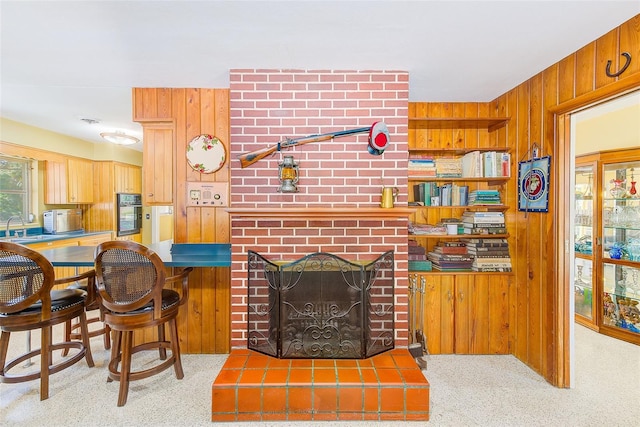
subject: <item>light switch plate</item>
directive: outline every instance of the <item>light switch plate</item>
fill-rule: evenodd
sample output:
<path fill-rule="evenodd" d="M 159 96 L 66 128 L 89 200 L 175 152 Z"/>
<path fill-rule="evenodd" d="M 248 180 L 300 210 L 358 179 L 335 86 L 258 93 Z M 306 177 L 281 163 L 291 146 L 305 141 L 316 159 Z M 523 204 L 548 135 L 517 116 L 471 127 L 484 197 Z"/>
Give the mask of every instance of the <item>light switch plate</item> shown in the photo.
<path fill-rule="evenodd" d="M 228 207 L 229 191 L 229 182 L 187 182 L 187 206 L 208 207 Z"/>

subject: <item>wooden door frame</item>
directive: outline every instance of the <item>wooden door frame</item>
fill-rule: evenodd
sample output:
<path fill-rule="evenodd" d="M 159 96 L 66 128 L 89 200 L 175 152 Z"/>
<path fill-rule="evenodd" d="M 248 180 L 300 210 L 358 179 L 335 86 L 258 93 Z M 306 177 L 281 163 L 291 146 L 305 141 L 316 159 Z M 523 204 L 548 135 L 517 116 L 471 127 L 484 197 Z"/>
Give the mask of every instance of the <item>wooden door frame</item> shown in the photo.
<path fill-rule="evenodd" d="M 557 208 L 554 220 L 555 251 L 554 288 L 557 295 L 555 309 L 556 315 L 554 321 L 558 332 L 555 344 L 556 352 L 555 356 L 558 364 L 556 386 L 566 388 L 571 386 L 570 366 L 571 356 L 571 324 L 573 320 L 570 310 L 570 288 L 564 285 L 569 281 L 571 264 L 569 246 L 571 230 L 570 205 L 566 203 L 556 203 Z M 555 126 L 555 140 L 553 153 L 556 160 L 554 170 L 555 174 L 558 178 L 554 187 L 556 191 L 558 201 L 568 200 L 571 193 L 570 183 L 571 179 L 570 173 L 574 160 L 571 155 L 570 116 L 576 111 L 623 95 L 630 92 L 640 89 L 640 73 L 638 73 L 567 101 L 549 109 L 547 113 L 553 115 Z"/>

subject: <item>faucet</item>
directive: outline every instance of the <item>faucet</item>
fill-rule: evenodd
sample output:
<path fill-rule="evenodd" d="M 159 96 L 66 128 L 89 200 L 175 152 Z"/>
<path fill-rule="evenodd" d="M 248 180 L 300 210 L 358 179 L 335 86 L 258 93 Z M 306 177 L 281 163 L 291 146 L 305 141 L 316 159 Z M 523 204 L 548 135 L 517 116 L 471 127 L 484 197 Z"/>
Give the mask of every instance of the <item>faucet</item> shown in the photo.
<path fill-rule="evenodd" d="M 27 231 L 24 221 L 24 219 L 20 216 L 15 215 L 17 216 L 12 216 L 7 220 L 6 227 L 5 237 L 10 239 L 10 224 L 13 219 L 19 219 L 22 225 L 23 229 L 22 231 L 23 237 L 26 237 Z M 18 231 L 16 231 L 16 236 L 19 237 Z"/>

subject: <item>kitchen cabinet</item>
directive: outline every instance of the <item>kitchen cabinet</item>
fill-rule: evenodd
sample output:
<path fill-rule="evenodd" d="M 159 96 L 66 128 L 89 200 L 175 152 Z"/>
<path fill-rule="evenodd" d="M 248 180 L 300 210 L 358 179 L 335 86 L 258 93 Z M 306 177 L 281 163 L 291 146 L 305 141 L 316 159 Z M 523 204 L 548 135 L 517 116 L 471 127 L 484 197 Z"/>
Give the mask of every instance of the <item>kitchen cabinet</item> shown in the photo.
<path fill-rule="evenodd" d="M 45 204 L 88 204 L 93 203 L 93 161 L 79 158 L 69 158 L 64 161 L 45 161 Z"/>
<path fill-rule="evenodd" d="M 424 321 L 421 326 L 424 333 L 429 354 L 510 354 L 509 335 L 509 290 L 512 278 L 510 275 L 473 275 L 433 274 L 425 273 L 409 273 L 410 279 L 424 289 L 423 316 Z"/>
<path fill-rule="evenodd" d="M 143 138 L 144 142 L 143 149 L 144 178 L 143 183 L 143 203 L 146 205 L 173 205 L 174 167 L 174 159 L 177 155 L 174 151 L 174 126 L 172 122 L 152 122 L 150 123 L 143 123 Z"/>
<path fill-rule="evenodd" d="M 135 193 L 140 194 L 142 190 L 142 175 L 141 168 L 137 166 L 114 162 L 114 185 L 116 193 Z"/>
<path fill-rule="evenodd" d="M 576 158 L 575 215 L 574 219 L 575 301 L 576 321 L 591 327 L 601 333 L 640 345 L 640 196 L 635 174 L 640 171 L 640 148 L 599 152 Z M 585 303 L 588 287 L 582 283 L 592 283 L 592 301 Z M 588 304 L 592 307 L 591 318 L 585 314 Z M 578 284 L 585 290 L 584 294 L 579 291 Z M 587 177 L 586 183 L 581 174 Z"/>

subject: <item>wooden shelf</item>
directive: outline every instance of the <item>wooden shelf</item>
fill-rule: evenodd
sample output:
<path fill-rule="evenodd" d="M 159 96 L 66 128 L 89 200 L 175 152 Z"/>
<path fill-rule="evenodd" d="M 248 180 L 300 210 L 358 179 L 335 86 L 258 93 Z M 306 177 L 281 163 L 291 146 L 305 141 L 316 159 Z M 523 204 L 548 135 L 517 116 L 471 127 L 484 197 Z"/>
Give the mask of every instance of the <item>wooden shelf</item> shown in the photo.
<path fill-rule="evenodd" d="M 431 176 L 427 177 L 413 176 L 408 176 L 408 181 L 438 182 L 486 182 L 490 184 L 493 182 L 500 183 L 500 184 L 509 181 L 512 177 L 489 177 L 471 178 L 473 177 L 465 178 L 455 178 L 435 177 Z"/>
<path fill-rule="evenodd" d="M 435 210 L 444 209 L 463 209 L 471 211 L 481 211 L 485 210 L 492 211 L 506 211 L 511 207 L 507 205 L 464 205 L 460 206 L 456 205 L 457 206 L 411 206 L 418 210 L 427 209 L 437 209 Z"/>
<path fill-rule="evenodd" d="M 467 238 L 490 239 L 508 238 L 510 234 L 455 234 L 457 235 L 451 234 L 408 234 L 408 239 L 414 238 L 418 238 L 435 239 L 433 238 L 442 239 L 450 239 Z"/>
<path fill-rule="evenodd" d="M 368 207 L 345 207 L 335 208 L 315 207 L 297 208 L 275 207 L 247 208 L 230 208 L 226 210 L 232 217 L 253 218 L 268 218 L 272 219 L 295 218 L 303 219 L 312 218 L 332 219 L 355 218 L 379 219 L 396 218 L 407 218 L 416 211 L 415 207 L 400 206 L 392 208 Z"/>
<path fill-rule="evenodd" d="M 411 147 L 407 150 L 411 153 L 413 152 L 425 154 L 444 155 L 463 155 L 470 152 L 474 151 L 487 152 L 491 151 L 504 152 L 510 152 L 512 148 L 508 147 L 482 147 L 460 148 L 440 148 L 418 147 L 413 148 Z M 409 159 L 411 160 L 411 156 Z"/>
<path fill-rule="evenodd" d="M 408 270 L 408 273 L 420 274 L 437 275 L 449 276 L 453 274 L 454 275 L 513 275 L 513 272 L 494 272 L 462 271 L 448 271 L 434 270 L 430 271 L 418 270 Z"/>
<path fill-rule="evenodd" d="M 434 129 L 452 129 L 456 128 L 469 129 L 473 128 L 482 129 L 486 129 L 490 132 L 505 126 L 510 119 L 510 117 L 479 117 L 475 118 L 457 117 L 442 117 L 438 118 L 430 117 L 409 117 L 409 125 L 417 128 Z"/>

